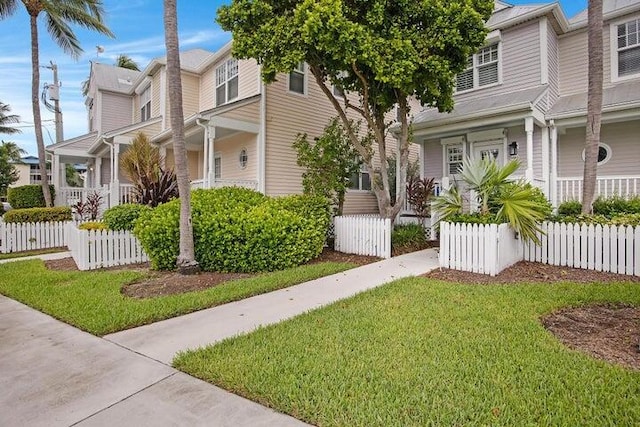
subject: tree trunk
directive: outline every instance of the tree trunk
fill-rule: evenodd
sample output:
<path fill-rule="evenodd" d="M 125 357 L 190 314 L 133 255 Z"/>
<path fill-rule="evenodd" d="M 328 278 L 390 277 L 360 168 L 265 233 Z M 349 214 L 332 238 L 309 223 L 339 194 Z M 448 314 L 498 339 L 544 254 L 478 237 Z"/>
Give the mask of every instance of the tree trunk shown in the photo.
<path fill-rule="evenodd" d="M 46 155 L 43 137 L 41 116 L 39 102 L 39 88 L 40 84 L 39 61 L 39 51 L 37 21 L 37 16 L 30 15 L 31 43 L 32 69 L 32 104 L 34 128 L 36 139 L 41 180 L 43 194 L 46 206 L 50 208 L 53 204 L 49 187 L 49 182 L 47 174 L 46 161 Z"/>
<path fill-rule="evenodd" d="M 603 90 L 603 23 L 602 0 L 589 0 L 588 7 L 588 53 L 589 57 L 588 72 L 588 92 L 584 171 L 583 176 L 582 214 L 591 214 L 595 194 L 597 171 L 597 165 L 600 137 Z"/>
<path fill-rule="evenodd" d="M 174 158 L 180 201 L 180 236 L 179 255 L 177 259 L 177 266 L 180 273 L 185 274 L 191 274 L 199 271 L 199 266 L 195 259 L 193 231 L 190 200 L 190 185 L 187 156 L 184 133 L 184 122 L 182 100 L 182 90 L 179 51 L 177 23 L 177 11 L 176 0 L 164 0 L 164 13 L 165 39 L 167 59 L 167 71 L 168 91 L 173 139 Z"/>

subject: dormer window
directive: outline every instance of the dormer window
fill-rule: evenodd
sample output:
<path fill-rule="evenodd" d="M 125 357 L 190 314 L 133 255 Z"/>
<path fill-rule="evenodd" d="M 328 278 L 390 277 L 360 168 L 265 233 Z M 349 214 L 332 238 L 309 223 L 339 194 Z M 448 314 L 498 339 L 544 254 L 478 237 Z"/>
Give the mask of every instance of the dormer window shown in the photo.
<path fill-rule="evenodd" d="M 499 83 L 499 44 L 495 43 L 481 49 L 475 54 L 468 58 L 467 67 L 464 71 L 458 74 L 456 78 L 456 91 L 460 92 L 479 88 Z"/>
<path fill-rule="evenodd" d="M 216 68 L 216 107 L 232 101 L 238 98 L 238 63 L 237 59 L 231 58 Z"/>
<path fill-rule="evenodd" d="M 140 117 L 142 122 L 151 119 L 151 86 L 149 85 L 140 95 Z"/>
<path fill-rule="evenodd" d="M 627 21 L 616 24 L 612 24 L 612 69 L 612 80 L 619 80 L 640 75 L 640 18 Z"/>

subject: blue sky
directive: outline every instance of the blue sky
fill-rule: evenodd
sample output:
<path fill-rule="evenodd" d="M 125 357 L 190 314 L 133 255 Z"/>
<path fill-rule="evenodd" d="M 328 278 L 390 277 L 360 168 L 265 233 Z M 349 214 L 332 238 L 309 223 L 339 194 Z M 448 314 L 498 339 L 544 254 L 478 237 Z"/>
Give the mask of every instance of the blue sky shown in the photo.
<path fill-rule="evenodd" d="M 40 61 L 43 66 L 52 60 L 59 65 L 59 78 L 62 83 L 61 94 L 61 107 L 64 117 L 64 135 L 66 139 L 87 133 L 86 111 L 81 94 L 81 82 L 88 77 L 90 60 L 97 60 L 104 63 L 112 63 L 117 55 L 123 53 L 132 57 L 143 70 L 151 59 L 164 55 L 164 42 L 162 2 L 158 0 L 104 0 L 107 24 L 116 36 L 112 39 L 80 29 L 75 29 L 85 53 L 76 61 L 66 55 L 51 41 L 43 25 L 40 25 Z M 20 115 L 22 119 L 22 134 L 11 136 L 3 135 L 1 139 L 14 141 L 30 154 L 37 154 L 32 124 L 31 97 L 30 37 L 27 14 L 19 1 L 20 9 L 15 16 L 0 22 L 0 44 L 3 48 L 0 57 L 0 100 L 11 105 L 13 113 Z M 215 51 L 230 39 L 230 35 L 223 32 L 214 21 L 218 6 L 231 1 L 210 1 L 180 0 L 178 4 L 180 43 L 181 49 L 200 48 Z M 53 143 L 55 138 L 53 115 L 43 108 L 45 146 Z M 565 13 L 569 17 L 586 8 L 587 0 L 560 0 Z M 52 83 L 51 70 L 41 69 L 41 83 Z M 542 3 L 546 0 L 510 0 L 510 4 Z M 97 56 L 96 45 L 104 46 L 104 52 Z"/>

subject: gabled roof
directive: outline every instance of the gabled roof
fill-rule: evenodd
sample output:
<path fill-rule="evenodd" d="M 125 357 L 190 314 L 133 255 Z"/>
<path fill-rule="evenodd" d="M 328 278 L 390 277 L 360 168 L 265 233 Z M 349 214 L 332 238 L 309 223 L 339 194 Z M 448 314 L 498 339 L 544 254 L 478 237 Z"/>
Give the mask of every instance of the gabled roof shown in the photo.
<path fill-rule="evenodd" d="M 603 89 L 603 110 L 616 111 L 628 108 L 635 108 L 640 107 L 640 85 L 636 82 L 627 82 L 619 83 L 614 86 Z M 587 92 L 564 96 L 558 98 L 546 115 L 548 119 L 585 116 L 587 108 Z"/>
<path fill-rule="evenodd" d="M 634 11 L 640 10 L 640 1 L 636 0 L 605 0 L 603 3 L 603 18 L 605 21 Z M 587 8 L 570 19 L 569 21 L 573 29 L 580 28 L 587 25 L 588 15 L 588 10 Z"/>
<path fill-rule="evenodd" d="M 189 50 L 180 53 L 180 65 L 182 70 L 197 73 L 199 73 L 202 67 L 215 53 L 203 49 L 198 48 Z M 165 56 L 154 59 L 161 64 L 166 64 L 166 56 Z"/>
<path fill-rule="evenodd" d="M 512 92 L 507 95 L 501 94 L 472 99 L 456 102 L 454 110 L 449 113 L 441 113 L 435 108 L 428 108 L 414 115 L 413 124 L 414 128 L 434 127 L 445 124 L 463 121 L 471 117 L 480 116 L 490 116 L 507 112 L 522 110 L 532 110 L 536 102 L 547 91 L 547 86 L 539 86 L 533 88 Z"/>
<path fill-rule="evenodd" d="M 134 83 L 142 73 L 137 71 L 110 65 L 93 62 L 91 69 L 91 78 L 93 83 L 98 89 L 121 93 L 132 93 Z"/>
<path fill-rule="evenodd" d="M 87 151 L 87 150 L 95 140 L 99 132 L 96 131 L 85 134 L 57 143 L 50 145 L 46 147 L 46 151 L 53 152 L 59 149 L 63 148 L 66 150 L 70 150 Z"/>
<path fill-rule="evenodd" d="M 558 3 L 546 3 L 519 5 L 511 5 L 504 2 L 496 1 L 493 14 L 487 22 L 487 27 L 491 29 L 497 29 L 509 27 L 515 25 L 550 14 L 554 17 L 558 24 L 559 28 L 563 31 L 567 31 L 570 26 Z"/>

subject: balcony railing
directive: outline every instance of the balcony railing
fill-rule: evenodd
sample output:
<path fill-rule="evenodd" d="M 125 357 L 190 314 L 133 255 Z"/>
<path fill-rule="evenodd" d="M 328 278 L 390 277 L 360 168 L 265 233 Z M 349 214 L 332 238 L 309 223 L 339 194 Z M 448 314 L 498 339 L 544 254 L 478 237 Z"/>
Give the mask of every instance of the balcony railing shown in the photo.
<path fill-rule="evenodd" d="M 617 196 L 627 198 L 640 195 L 640 176 L 603 176 L 596 179 L 596 196 L 609 197 Z M 583 181 L 583 177 L 559 177 L 557 180 L 558 196 L 558 204 L 571 200 L 581 201 L 582 197 Z"/>

